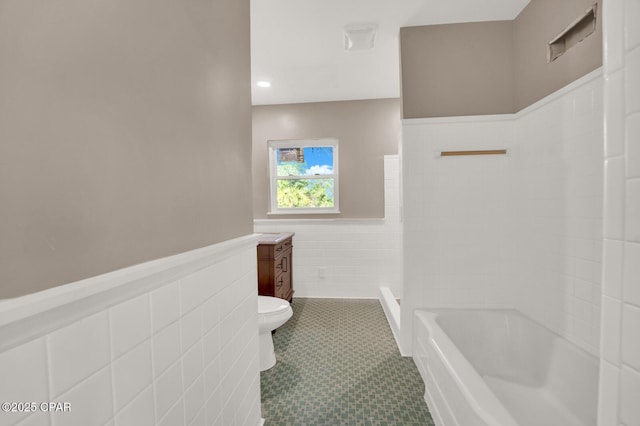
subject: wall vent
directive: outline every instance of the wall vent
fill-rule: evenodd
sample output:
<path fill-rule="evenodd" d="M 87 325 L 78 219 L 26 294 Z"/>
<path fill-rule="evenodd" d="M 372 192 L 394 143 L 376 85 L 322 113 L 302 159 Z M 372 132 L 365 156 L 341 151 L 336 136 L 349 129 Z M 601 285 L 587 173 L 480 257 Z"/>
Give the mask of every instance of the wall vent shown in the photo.
<path fill-rule="evenodd" d="M 553 39 L 548 44 L 548 62 L 552 62 L 595 31 L 596 26 L 597 4 L 593 4 L 583 15 L 579 17 Z"/>

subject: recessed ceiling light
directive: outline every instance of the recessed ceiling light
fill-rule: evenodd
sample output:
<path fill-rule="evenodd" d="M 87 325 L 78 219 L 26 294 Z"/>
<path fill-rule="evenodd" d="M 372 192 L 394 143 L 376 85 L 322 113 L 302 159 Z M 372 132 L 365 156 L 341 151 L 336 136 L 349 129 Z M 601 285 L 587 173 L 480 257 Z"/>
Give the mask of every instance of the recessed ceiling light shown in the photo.
<path fill-rule="evenodd" d="M 257 81 L 257 86 L 263 88 L 267 88 L 271 87 L 271 82 L 262 80 L 263 81 Z"/>

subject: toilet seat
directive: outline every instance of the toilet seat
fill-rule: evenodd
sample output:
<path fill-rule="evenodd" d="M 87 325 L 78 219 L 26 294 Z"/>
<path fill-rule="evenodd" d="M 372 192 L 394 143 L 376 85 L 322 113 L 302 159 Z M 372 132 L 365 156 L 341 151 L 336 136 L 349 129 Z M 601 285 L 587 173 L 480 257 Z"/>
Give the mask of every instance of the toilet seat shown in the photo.
<path fill-rule="evenodd" d="M 273 297 L 265 296 L 258 296 L 258 314 L 261 316 L 268 316 L 277 315 L 281 314 L 286 311 L 290 306 L 289 302 L 283 299 Z"/>

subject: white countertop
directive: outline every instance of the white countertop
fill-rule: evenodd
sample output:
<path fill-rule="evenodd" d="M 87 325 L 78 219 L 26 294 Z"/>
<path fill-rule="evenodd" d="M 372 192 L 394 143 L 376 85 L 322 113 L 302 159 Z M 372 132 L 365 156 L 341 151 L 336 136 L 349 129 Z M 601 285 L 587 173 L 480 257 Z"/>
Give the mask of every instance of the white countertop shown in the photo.
<path fill-rule="evenodd" d="M 257 244 L 274 245 L 278 244 L 287 239 L 291 237 L 296 234 L 293 232 L 285 232 L 281 233 L 269 233 L 261 234 Z"/>

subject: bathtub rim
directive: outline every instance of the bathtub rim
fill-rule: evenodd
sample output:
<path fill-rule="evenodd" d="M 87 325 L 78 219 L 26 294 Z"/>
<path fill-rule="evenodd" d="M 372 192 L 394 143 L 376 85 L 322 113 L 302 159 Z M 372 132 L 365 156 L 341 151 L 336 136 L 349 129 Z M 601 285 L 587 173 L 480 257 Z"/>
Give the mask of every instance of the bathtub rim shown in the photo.
<path fill-rule="evenodd" d="M 583 348 L 520 311 L 514 308 L 492 307 L 484 308 L 474 307 L 464 308 L 442 307 L 422 307 L 414 310 L 414 334 L 416 329 L 415 321 L 421 321 L 429 332 L 429 338 L 426 343 L 434 346 L 442 362 L 460 390 L 475 412 L 489 425 L 518 424 L 510 413 L 489 387 L 481 376 L 458 347 L 442 328 L 437 320 L 438 316 L 445 313 L 466 312 L 489 312 L 507 315 L 514 315 L 526 319 L 547 332 L 555 339 L 579 355 L 584 357 L 595 364 L 599 369 L 600 359 Z M 453 366 L 443 357 L 442 348 L 452 351 L 453 357 L 461 368 L 467 373 L 474 373 L 468 377 L 473 377 L 472 381 L 480 387 L 474 390 L 484 389 L 490 394 L 488 401 L 493 400 L 513 419 L 513 423 L 492 423 L 482 415 L 483 411 L 482 406 L 478 411 L 478 400 L 465 386 L 461 386 L 462 380 L 459 375 L 453 373 Z M 434 340 L 434 336 L 442 342 L 439 346 Z M 424 393 L 426 400 L 427 392 Z"/>
<path fill-rule="evenodd" d="M 554 337 L 570 345 L 572 349 L 591 359 L 599 364 L 600 360 L 599 357 L 591 353 L 576 343 L 561 335 L 542 323 L 534 319 L 530 316 L 515 308 L 493 307 L 482 308 L 474 307 L 463 307 L 459 308 L 447 307 L 422 307 L 414 309 L 414 315 L 419 311 L 427 311 L 435 314 L 451 312 L 494 312 L 511 313 L 521 317 L 530 321 L 550 334 Z"/>
<path fill-rule="evenodd" d="M 436 321 L 438 311 L 479 311 L 488 309 L 459 309 L 422 308 L 414 310 L 414 321 L 419 320 L 424 324 L 429 333 L 428 343 L 433 346 L 445 368 L 472 409 L 488 426 L 518 426 L 517 422 L 487 385 L 479 374 Z M 512 309 L 500 309 L 504 311 L 515 311 Z M 445 356 L 445 352 L 451 355 L 449 357 Z M 427 369 L 429 363 L 427 359 Z M 465 377 L 464 381 L 461 376 Z"/>

